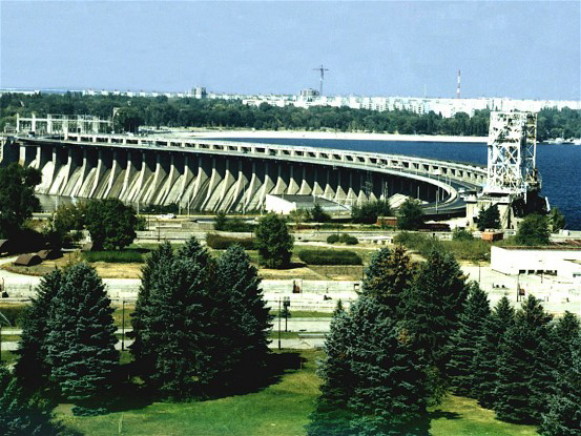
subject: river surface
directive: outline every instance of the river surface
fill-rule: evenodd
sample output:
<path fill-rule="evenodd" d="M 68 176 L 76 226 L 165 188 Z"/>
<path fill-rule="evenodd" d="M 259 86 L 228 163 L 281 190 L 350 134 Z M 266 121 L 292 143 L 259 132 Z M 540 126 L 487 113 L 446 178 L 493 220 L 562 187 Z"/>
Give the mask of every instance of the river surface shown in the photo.
<path fill-rule="evenodd" d="M 487 161 L 487 147 L 485 143 L 410 142 L 406 141 L 343 140 L 331 139 L 310 139 L 252 138 L 236 139 L 228 138 L 227 141 L 237 141 L 331 148 L 405 155 L 485 165 Z M 581 230 L 581 146 L 565 145 L 553 145 L 539 144 L 537 148 L 537 164 L 542 180 L 542 195 L 547 196 L 552 207 L 557 206 L 565 216 L 568 229 Z"/>

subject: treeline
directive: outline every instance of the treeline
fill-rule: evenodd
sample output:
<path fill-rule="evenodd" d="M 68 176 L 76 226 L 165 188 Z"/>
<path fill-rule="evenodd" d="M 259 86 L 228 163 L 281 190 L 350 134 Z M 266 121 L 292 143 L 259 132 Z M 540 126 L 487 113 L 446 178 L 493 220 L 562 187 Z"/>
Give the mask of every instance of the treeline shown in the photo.
<path fill-rule="evenodd" d="M 539 300 L 530 295 L 516 311 L 504 296 L 492 310 L 487 296 L 475 282 L 467 283 L 458 264 L 450 254 L 434 249 L 423 265 L 415 266 L 400 246 L 394 250 L 382 249 L 374 256 L 365 276 L 361 294 L 348 311 L 339 306 L 335 312 L 325 346 L 326 354 L 320 373 L 323 379 L 320 396 L 307 428 L 309 436 L 387 436 L 429 435 L 431 415 L 428 406 L 436 404 L 448 392 L 477 399 L 481 406 L 493 409 L 498 419 L 514 423 L 538 425 L 541 435 L 578 435 L 581 421 L 581 388 L 579 377 L 581 369 L 581 333 L 579 319 L 570 313 L 557 320 L 545 312 Z"/>
<path fill-rule="evenodd" d="M 275 107 L 265 103 L 257 107 L 244 105 L 240 100 L 204 100 L 189 98 L 107 96 L 84 96 L 79 93 L 39 94 L 34 95 L 4 94 L 0 97 L 0 128 L 15 123 L 16 114 L 29 115 L 34 111 L 39 117 L 49 113 L 67 115 L 88 114 L 110 119 L 114 108 L 120 108 L 116 121 L 116 129 L 135 131 L 140 126 L 239 128 L 266 130 L 292 129 L 303 130 L 329 130 L 347 132 L 374 132 L 408 134 L 483 136 L 488 134 L 489 110 L 476 111 L 472 117 L 465 113 L 459 113 L 449 119 L 433 112 L 423 115 L 401 110 L 378 112 L 373 110 L 326 107 L 298 108 L 293 106 Z M 581 111 L 546 109 L 539 113 L 538 140 L 560 137 L 581 137 Z"/>

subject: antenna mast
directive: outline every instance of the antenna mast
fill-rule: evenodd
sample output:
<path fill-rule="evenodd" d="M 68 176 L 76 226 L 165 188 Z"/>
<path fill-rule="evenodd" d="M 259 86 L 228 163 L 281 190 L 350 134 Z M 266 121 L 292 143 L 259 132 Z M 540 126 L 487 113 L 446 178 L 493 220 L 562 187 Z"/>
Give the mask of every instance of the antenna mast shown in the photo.
<path fill-rule="evenodd" d="M 457 87 L 456 94 L 456 98 L 459 99 L 461 98 L 461 70 L 458 70 L 457 81 Z"/>
<path fill-rule="evenodd" d="M 324 67 L 321 63 L 320 67 L 315 68 L 312 70 L 319 71 L 320 73 L 320 86 L 319 95 L 322 96 L 323 94 L 323 89 L 324 77 L 325 71 L 330 71 L 326 68 L 324 68 Z"/>

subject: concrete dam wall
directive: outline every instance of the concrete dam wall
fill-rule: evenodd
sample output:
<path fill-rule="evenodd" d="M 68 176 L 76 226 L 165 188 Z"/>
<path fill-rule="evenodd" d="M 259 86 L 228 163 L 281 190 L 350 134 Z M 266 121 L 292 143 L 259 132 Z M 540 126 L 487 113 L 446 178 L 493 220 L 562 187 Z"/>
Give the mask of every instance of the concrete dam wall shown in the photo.
<path fill-rule="evenodd" d="M 127 203 L 140 204 L 165 204 L 176 203 L 193 211 L 251 211 L 263 208 L 266 194 L 290 195 L 295 194 L 320 196 L 344 204 L 353 205 L 362 204 L 369 200 L 384 199 L 399 193 L 433 203 L 438 195 L 441 202 L 453 193 L 442 184 L 438 187 L 435 180 L 411 177 L 405 173 L 393 173 L 371 169 L 346 167 L 323 160 L 319 163 L 294 161 L 233 153 L 211 153 L 201 150 L 98 144 L 73 144 L 56 141 L 19 140 L 6 147 L 17 147 L 5 155 L 16 156 L 22 165 L 38 168 L 42 174 L 42 184 L 36 188 L 38 193 L 61 196 L 85 198 L 118 198 Z"/>

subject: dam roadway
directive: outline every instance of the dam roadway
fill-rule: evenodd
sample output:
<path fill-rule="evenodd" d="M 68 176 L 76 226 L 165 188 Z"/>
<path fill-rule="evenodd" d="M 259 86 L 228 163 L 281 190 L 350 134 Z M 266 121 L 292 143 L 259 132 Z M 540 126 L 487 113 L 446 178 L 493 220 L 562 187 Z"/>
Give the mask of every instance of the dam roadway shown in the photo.
<path fill-rule="evenodd" d="M 348 205 L 358 205 L 370 200 L 385 199 L 395 194 L 402 194 L 423 200 L 428 214 L 451 214 L 463 211 L 464 205 L 458 193 L 460 189 L 479 190 L 486 180 L 486 168 L 479 166 L 398 155 L 298 146 L 274 145 L 165 137 L 95 134 L 69 134 L 57 136 L 31 137 L 17 136 L 4 138 L 2 146 L 2 165 L 13 161 L 41 170 L 43 182 L 37 188 L 38 193 L 61 196 L 87 198 L 119 198 L 124 202 L 136 204 L 176 204 L 198 211 L 245 211 L 262 210 L 267 195 L 313 195 Z"/>

